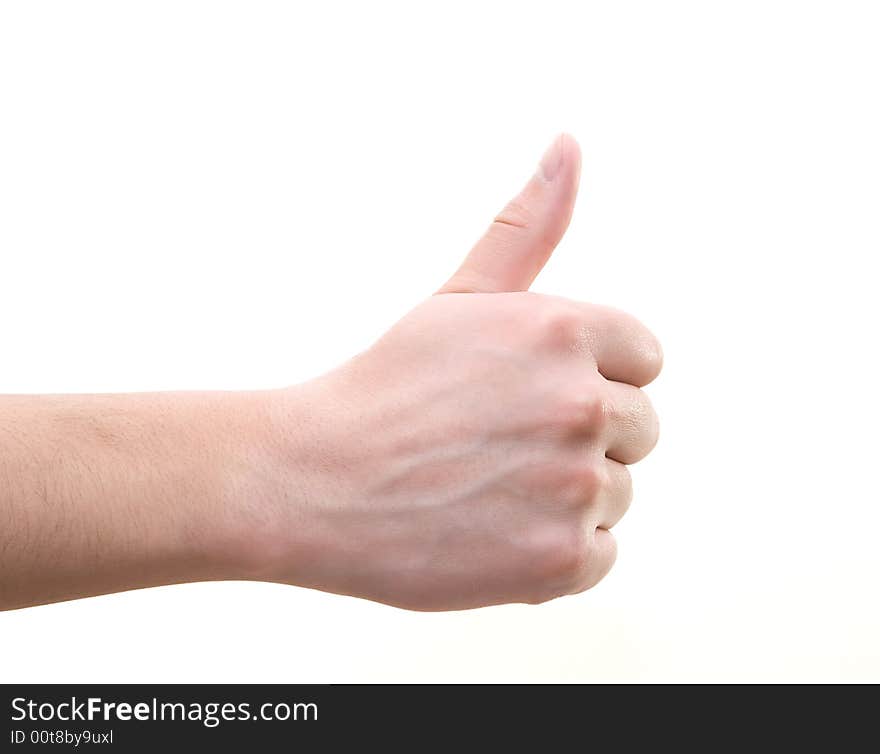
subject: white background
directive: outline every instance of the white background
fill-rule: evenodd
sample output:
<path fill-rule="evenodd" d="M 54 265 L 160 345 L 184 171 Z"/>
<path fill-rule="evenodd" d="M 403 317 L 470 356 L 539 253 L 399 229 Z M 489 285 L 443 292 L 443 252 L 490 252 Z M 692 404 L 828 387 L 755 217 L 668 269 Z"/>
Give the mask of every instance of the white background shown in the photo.
<path fill-rule="evenodd" d="M 592 592 L 538 607 L 512 606 L 449 614 L 420 614 L 284 586 L 224 582 L 161 588 L 0 614 L 0 678 L 4 681 L 317 681 L 880 680 L 878 452 L 877 256 L 880 251 L 880 44 L 880 19 L 875 2 L 449 3 L 4 2 L 0 8 L 0 393 L 275 387 L 317 375 L 362 348 L 446 278 L 496 212 L 529 175 L 547 142 L 561 129 L 574 133 L 585 151 L 582 193 L 570 231 L 535 289 L 628 308 L 655 329 L 665 345 L 666 371 L 650 391 L 663 421 L 662 443 L 634 472 L 637 500 L 619 529 L 620 557 L 612 574 Z"/>

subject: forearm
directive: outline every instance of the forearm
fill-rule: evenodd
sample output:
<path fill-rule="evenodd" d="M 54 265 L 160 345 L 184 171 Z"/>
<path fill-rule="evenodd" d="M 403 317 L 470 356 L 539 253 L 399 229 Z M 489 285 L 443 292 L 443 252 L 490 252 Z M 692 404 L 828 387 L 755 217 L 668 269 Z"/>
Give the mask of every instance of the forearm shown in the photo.
<path fill-rule="evenodd" d="M 245 577 L 260 543 L 250 541 L 261 529 L 245 525 L 262 504 L 259 480 L 267 458 L 265 393 L 179 393 L 0 397 L 0 610 L 121 590 L 188 581 Z"/>

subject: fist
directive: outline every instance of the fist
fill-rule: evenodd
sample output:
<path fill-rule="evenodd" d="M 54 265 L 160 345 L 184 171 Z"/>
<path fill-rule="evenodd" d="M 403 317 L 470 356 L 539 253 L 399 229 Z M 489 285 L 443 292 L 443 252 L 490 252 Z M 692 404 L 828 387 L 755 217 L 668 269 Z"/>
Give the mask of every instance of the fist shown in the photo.
<path fill-rule="evenodd" d="M 634 318 L 617 310 L 526 292 L 568 225 L 578 184 L 579 154 L 573 139 L 563 136 L 554 143 L 524 191 L 501 213 L 452 279 L 371 347 L 338 370 L 299 389 L 318 410 L 324 473 L 313 475 L 308 512 L 285 524 L 308 532 L 299 543 L 299 551 L 309 553 L 282 580 L 421 610 L 459 609 L 506 602 L 535 603 L 590 588 L 610 570 L 617 553 L 611 529 L 624 515 L 633 495 L 628 465 L 642 459 L 657 442 L 658 421 L 642 387 L 658 376 L 662 356 L 656 338 Z"/>

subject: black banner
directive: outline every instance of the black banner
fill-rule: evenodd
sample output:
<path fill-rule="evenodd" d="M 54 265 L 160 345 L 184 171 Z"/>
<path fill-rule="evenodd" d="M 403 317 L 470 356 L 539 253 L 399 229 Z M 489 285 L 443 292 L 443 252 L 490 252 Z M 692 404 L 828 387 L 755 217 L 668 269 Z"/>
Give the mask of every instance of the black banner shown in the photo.
<path fill-rule="evenodd" d="M 639 686 L 317 685 L 8 685 L 0 687 L 3 723 L 0 727 L 0 751 L 26 751 L 37 745 L 91 751 L 209 750 L 210 746 L 259 751 L 310 745 L 335 751 L 355 745 L 400 742 L 412 750 L 470 743 L 477 732 L 497 744 L 508 741 L 545 749 L 576 745 L 588 750 L 596 746 L 700 742 L 713 749 L 718 744 L 789 746 L 800 737 L 815 745 L 826 742 L 838 751 L 845 741 L 856 741 L 861 727 L 874 719 L 876 688 L 863 689 L 844 701 L 837 688 L 746 686 L 731 687 Z"/>

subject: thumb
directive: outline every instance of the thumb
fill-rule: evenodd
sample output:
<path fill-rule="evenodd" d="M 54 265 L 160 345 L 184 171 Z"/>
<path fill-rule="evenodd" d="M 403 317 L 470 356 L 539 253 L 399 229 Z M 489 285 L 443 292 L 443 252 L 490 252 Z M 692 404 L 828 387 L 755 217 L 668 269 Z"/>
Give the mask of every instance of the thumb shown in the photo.
<path fill-rule="evenodd" d="M 523 291 L 529 287 L 566 231 L 572 214 L 580 176 L 580 149 L 571 135 L 561 134 L 545 152 L 536 172 L 519 195 L 502 210 L 450 280 L 440 289 L 438 293 Z"/>

